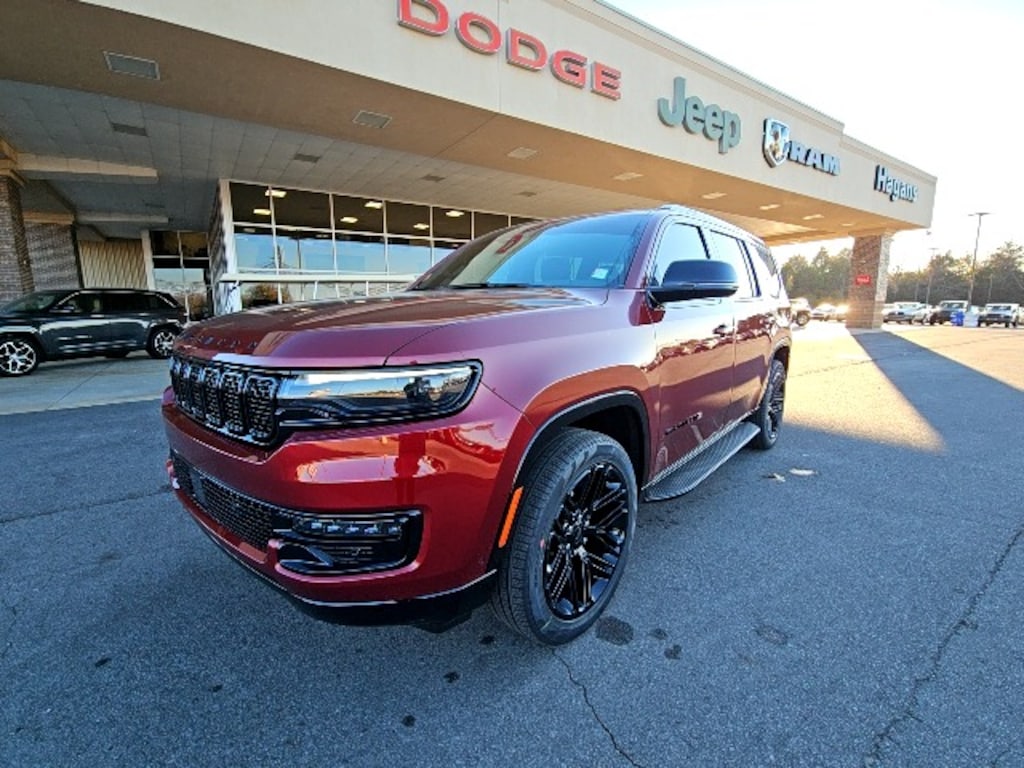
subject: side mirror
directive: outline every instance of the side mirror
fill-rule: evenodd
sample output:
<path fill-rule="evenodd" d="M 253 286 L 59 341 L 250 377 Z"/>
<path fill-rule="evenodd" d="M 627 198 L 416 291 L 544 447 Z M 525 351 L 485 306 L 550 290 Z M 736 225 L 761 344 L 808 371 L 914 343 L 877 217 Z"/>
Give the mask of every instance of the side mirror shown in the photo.
<path fill-rule="evenodd" d="M 663 283 L 649 288 L 648 293 L 657 303 L 664 303 L 692 299 L 717 298 L 732 296 L 738 289 L 738 278 L 735 268 L 728 262 L 714 260 L 698 259 L 672 262 L 666 270 Z"/>

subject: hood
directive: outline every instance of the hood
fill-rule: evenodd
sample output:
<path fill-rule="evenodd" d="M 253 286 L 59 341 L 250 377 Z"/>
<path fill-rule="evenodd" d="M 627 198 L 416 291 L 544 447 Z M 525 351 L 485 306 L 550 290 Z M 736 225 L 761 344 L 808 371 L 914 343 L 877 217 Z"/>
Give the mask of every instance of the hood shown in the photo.
<path fill-rule="evenodd" d="M 381 366 L 391 354 L 418 338 L 449 325 L 498 316 L 541 312 L 600 304 L 607 298 L 607 290 L 570 291 L 558 289 L 504 290 L 488 289 L 410 291 L 387 297 L 361 298 L 338 301 L 323 301 L 244 311 L 207 320 L 190 326 L 178 338 L 175 349 L 186 355 L 229 363 L 282 367 Z"/>

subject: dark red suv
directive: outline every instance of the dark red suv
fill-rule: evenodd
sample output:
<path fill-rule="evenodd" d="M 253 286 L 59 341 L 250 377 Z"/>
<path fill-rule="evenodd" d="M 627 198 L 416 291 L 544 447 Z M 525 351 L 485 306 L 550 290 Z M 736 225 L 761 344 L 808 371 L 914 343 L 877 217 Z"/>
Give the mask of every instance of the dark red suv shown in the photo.
<path fill-rule="evenodd" d="M 690 490 L 745 444 L 771 448 L 780 430 L 791 340 L 789 307 L 775 263 L 763 242 L 727 223 L 678 206 L 527 224 L 484 236 L 458 249 L 400 294 L 382 298 L 290 305 L 220 317 L 188 328 L 176 342 L 163 412 L 171 452 L 168 467 L 176 493 L 203 530 L 229 554 L 321 616 L 342 621 L 425 621 L 437 626 L 458 618 L 488 598 L 510 627 L 546 643 L 563 643 L 586 631 L 610 600 L 631 549 L 639 501 L 667 498 Z"/>

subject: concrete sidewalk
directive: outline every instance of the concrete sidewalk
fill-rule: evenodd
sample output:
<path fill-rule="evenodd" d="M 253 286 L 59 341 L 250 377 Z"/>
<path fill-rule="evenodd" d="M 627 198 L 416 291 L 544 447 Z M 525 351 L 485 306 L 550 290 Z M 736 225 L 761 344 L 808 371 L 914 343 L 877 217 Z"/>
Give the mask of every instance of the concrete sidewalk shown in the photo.
<path fill-rule="evenodd" d="M 76 408 L 97 405 L 159 399 L 163 390 L 169 384 L 168 361 L 149 358 L 143 351 L 121 359 L 93 358 L 41 364 L 36 371 L 27 376 L 12 378 L 0 378 L 0 415 Z"/>

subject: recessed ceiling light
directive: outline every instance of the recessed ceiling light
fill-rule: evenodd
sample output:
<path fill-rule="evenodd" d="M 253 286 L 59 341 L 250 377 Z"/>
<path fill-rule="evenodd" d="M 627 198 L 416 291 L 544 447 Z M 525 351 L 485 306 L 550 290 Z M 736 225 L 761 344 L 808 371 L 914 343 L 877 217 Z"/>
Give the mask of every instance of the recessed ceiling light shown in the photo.
<path fill-rule="evenodd" d="M 153 60 L 112 52 L 104 51 L 104 56 L 109 70 L 115 73 L 155 80 L 160 80 L 158 63 Z"/>
<path fill-rule="evenodd" d="M 534 191 L 524 190 L 516 193 L 517 196 L 521 196 L 529 198 L 536 196 L 538 193 Z"/>
<path fill-rule="evenodd" d="M 727 195 L 727 193 L 721 192 L 713 192 L 701 195 L 702 199 L 711 200 L 718 199 Z"/>
<path fill-rule="evenodd" d="M 428 181 L 436 183 L 443 181 L 446 177 L 441 176 L 433 174 L 428 174 L 421 177 L 421 181 L 422 180 Z"/>
<path fill-rule="evenodd" d="M 322 157 L 309 154 L 301 153 L 296 153 L 293 158 L 294 161 L 314 164 L 318 162 Z"/>
<path fill-rule="evenodd" d="M 420 230 L 428 230 L 431 226 L 427 223 L 417 223 L 413 225 L 413 229 Z"/>
<path fill-rule="evenodd" d="M 840 226 L 849 228 L 855 226 L 855 224 L 853 223 L 841 223 Z"/>
<path fill-rule="evenodd" d="M 265 196 L 276 198 L 283 198 L 287 195 L 287 191 L 283 190 L 275 189 L 267 189 L 265 192 Z"/>
<path fill-rule="evenodd" d="M 360 110 L 353 119 L 353 123 L 366 127 L 381 129 L 387 126 L 391 122 L 392 117 L 387 115 L 366 110 Z"/>
<path fill-rule="evenodd" d="M 643 174 L 634 172 L 625 172 L 611 177 L 615 180 L 624 181 L 628 181 L 643 177 Z"/>
<path fill-rule="evenodd" d="M 254 215 L 270 216 L 272 211 L 268 208 L 254 208 L 253 211 Z"/>
<path fill-rule="evenodd" d="M 364 205 L 364 207 L 374 209 L 379 209 L 383 208 L 383 202 L 371 200 L 372 201 L 367 201 Z"/>
<path fill-rule="evenodd" d="M 537 154 L 538 150 L 526 147 L 518 147 L 507 153 L 507 156 L 514 159 L 527 159 Z"/>
<path fill-rule="evenodd" d="M 340 222 L 346 224 L 353 224 L 358 222 L 358 218 L 353 216 L 344 216 L 339 219 Z"/>
<path fill-rule="evenodd" d="M 446 217 L 457 218 L 465 215 L 465 211 L 457 210 L 449 210 L 445 212 Z"/>
<path fill-rule="evenodd" d="M 825 218 L 823 214 L 812 214 L 808 215 L 802 217 L 803 220 L 807 221 Z"/>
<path fill-rule="evenodd" d="M 763 211 L 773 210 L 781 207 L 781 204 L 775 203 L 770 204 L 760 205 L 759 209 Z"/>

